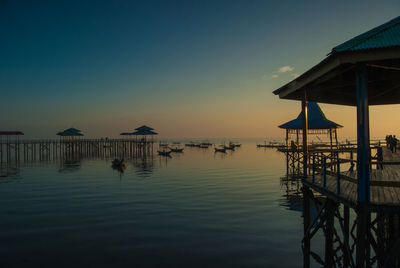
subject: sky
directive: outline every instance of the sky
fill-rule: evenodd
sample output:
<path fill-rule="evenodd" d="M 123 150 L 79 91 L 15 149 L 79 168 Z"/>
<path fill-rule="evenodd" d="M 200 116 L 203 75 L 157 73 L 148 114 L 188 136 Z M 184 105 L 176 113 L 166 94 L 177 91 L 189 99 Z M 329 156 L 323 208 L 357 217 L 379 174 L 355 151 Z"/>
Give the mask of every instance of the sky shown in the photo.
<path fill-rule="evenodd" d="M 0 91 L 1 95 L 0 116 L 0 130 L 21 130 L 30 138 L 55 138 L 55 132 L 71 127 L 79 128 L 88 137 L 117 137 L 119 133 L 129 131 L 143 124 L 151 126 L 164 138 L 208 138 L 231 137 L 240 138 L 263 137 L 271 138 L 284 137 L 284 131 L 276 127 L 296 117 L 300 111 L 300 102 L 280 99 L 271 92 L 282 86 L 324 59 L 334 46 L 400 15 L 400 0 L 326 1 L 193 1 L 49 1 L 11 1 L 0 0 Z M 388 134 L 400 134 L 400 120 L 392 120 L 390 115 L 400 114 L 400 105 L 370 108 L 371 137 L 382 137 Z M 332 105 L 320 105 L 328 118 L 344 126 L 339 132 L 340 137 L 356 137 L 356 108 Z"/>

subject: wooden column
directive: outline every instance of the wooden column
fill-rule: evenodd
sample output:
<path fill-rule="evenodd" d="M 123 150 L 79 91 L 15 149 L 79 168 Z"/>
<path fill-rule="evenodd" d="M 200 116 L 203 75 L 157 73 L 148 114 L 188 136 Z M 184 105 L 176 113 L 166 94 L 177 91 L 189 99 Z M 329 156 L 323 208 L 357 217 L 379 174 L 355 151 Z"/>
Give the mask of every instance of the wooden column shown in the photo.
<path fill-rule="evenodd" d="M 303 98 L 301 103 L 303 119 L 302 117 L 302 124 L 303 152 L 303 177 L 306 178 L 307 176 L 307 165 L 308 153 L 307 136 L 308 132 L 307 111 L 307 98 L 305 90 L 304 93 Z"/>
<path fill-rule="evenodd" d="M 364 63 L 357 66 L 356 78 L 357 94 L 357 165 L 357 178 L 358 182 L 357 187 L 358 201 L 364 203 L 368 203 L 370 199 L 370 193 L 369 189 L 370 179 L 370 173 L 369 162 L 370 158 L 369 137 L 369 114 L 368 99 L 367 76 L 367 69 Z"/>
<path fill-rule="evenodd" d="M 370 158 L 369 137 L 369 117 L 368 96 L 367 73 L 367 68 L 365 64 L 358 64 L 356 68 L 356 90 L 357 112 L 357 196 L 358 200 L 357 219 L 357 239 L 356 262 L 356 266 L 361 268 L 366 266 L 366 250 L 369 245 L 367 237 L 367 234 L 369 226 L 368 224 L 367 205 L 370 200 L 370 166 L 369 162 Z"/>

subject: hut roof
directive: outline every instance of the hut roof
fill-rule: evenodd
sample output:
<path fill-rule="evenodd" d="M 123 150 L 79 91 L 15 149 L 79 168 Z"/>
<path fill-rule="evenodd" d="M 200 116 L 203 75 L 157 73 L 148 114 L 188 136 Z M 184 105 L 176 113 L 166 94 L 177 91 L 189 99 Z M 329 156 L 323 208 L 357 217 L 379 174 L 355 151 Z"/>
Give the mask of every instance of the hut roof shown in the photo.
<path fill-rule="evenodd" d="M 342 127 L 342 126 L 332 121 L 328 120 L 317 103 L 313 102 L 308 102 L 307 105 L 307 115 L 308 129 L 329 129 L 338 128 Z M 300 113 L 296 119 L 290 121 L 279 126 L 279 128 L 288 129 L 301 129 L 302 127 L 302 112 L 300 112 Z"/>
<path fill-rule="evenodd" d="M 154 130 L 154 129 L 145 125 L 142 126 L 135 129 L 135 130 L 139 131 L 144 130 L 151 130 L 149 131 L 153 130 Z"/>
<path fill-rule="evenodd" d="M 332 53 L 349 51 L 364 50 L 400 46 L 400 16 L 384 24 L 374 28 L 345 42 L 337 46 L 332 49 Z"/>
<path fill-rule="evenodd" d="M 0 131 L 0 135 L 24 135 L 24 133 L 20 131 Z"/>
<path fill-rule="evenodd" d="M 142 136 L 149 135 L 155 135 L 159 134 L 151 130 L 139 130 L 130 134 L 133 135 L 144 135 Z"/>
<path fill-rule="evenodd" d="M 366 64 L 368 73 L 367 79 L 368 87 L 368 105 L 396 104 L 400 102 L 400 16 L 380 26 L 379 26 L 333 48 L 328 57 L 297 78 L 273 92 L 281 98 L 286 99 L 301 100 L 304 96 L 304 92 L 307 91 L 307 100 L 316 102 L 356 106 L 356 84 L 355 73 L 359 63 Z"/>
<path fill-rule="evenodd" d="M 71 128 L 67 129 L 63 131 L 57 133 L 57 135 L 62 136 L 83 136 L 83 135 L 80 130 L 74 128 Z"/>

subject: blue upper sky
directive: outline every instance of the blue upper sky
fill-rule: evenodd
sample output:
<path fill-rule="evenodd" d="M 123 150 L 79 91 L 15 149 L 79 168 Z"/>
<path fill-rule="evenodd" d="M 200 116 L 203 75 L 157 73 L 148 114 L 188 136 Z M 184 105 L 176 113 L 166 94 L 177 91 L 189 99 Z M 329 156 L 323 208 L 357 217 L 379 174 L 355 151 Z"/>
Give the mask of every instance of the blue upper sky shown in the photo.
<path fill-rule="evenodd" d="M 265 136 L 269 133 L 276 137 L 280 133 L 276 126 L 293 118 L 298 114 L 299 103 L 278 100 L 271 92 L 322 60 L 331 48 L 400 14 L 400 1 L 184 1 L 111 1 L 0 1 L 0 31 L 2 38 L 0 44 L 0 88 L 1 94 L 0 129 L 17 129 L 36 137 L 53 137 L 57 131 L 73 126 L 92 136 L 113 136 L 144 123 L 152 126 L 165 137 Z M 336 112 L 329 118 L 345 126 L 354 122 L 341 118 L 335 120 Z M 330 107 L 325 107 L 328 119 Z"/>

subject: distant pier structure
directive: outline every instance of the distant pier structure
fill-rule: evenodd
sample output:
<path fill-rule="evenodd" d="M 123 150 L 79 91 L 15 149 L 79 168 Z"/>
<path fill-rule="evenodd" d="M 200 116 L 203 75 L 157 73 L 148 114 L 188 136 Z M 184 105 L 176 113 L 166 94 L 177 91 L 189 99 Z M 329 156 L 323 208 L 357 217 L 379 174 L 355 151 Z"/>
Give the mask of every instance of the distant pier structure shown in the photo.
<path fill-rule="evenodd" d="M 20 131 L 0 131 L 0 163 L 4 162 L 7 159 L 13 159 L 17 162 L 18 161 L 20 156 L 17 152 L 20 148 L 20 136 L 24 135 L 24 133 Z"/>
<path fill-rule="evenodd" d="M 349 151 L 347 148 L 343 150 L 339 150 L 338 144 L 337 129 L 342 127 L 342 126 L 326 118 L 319 105 L 315 102 L 307 102 L 307 135 L 329 135 L 329 139 L 330 141 L 328 145 L 324 144 L 314 144 L 311 149 L 321 154 L 319 155 L 327 155 L 330 160 L 334 153 L 342 152 L 343 153 Z M 300 174 L 302 171 L 302 156 L 303 151 L 299 145 L 299 140 L 303 135 L 303 114 L 301 111 L 297 118 L 281 125 L 278 127 L 286 130 L 286 147 L 281 147 L 277 149 L 285 154 L 287 163 L 287 174 L 292 175 Z M 291 139 L 291 135 L 295 135 L 293 139 Z"/>
<path fill-rule="evenodd" d="M 43 161 L 52 161 L 68 159 L 97 158 L 97 157 L 108 158 L 116 157 L 133 158 L 140 156 L 152 154 L 154 141 L 153 136 L 158 133 L 150 130 L 143 130 L 136 131 L 133 135 L 136 139 L 127 138 L 125 135 L 124 138 L 85 138 L 81 130 L 74 128 L 69 128 L 57 133 L 60 139 L 20 139 L 20 136 L 25 134 L 19 131 L 0 131 L 0 164 L 3 166 L 13 166 L 17 165 L 22 161 L 28 162 Z M 150 134 L 151 138 L 147 138 Z"/>
<path fill-rule="evenodd" d="M 291 82 L 273 92 L 281 98 L 301 101 L 302 115 L 302 180 L 304 229 L 304 236 L 302 241 L 303 257 L 303 267 L 310 267 L 311 258 L 324 267 L 400 267 L 400 154 L 390 152 L 383 147 L 383 159 L 378 162 L 371 153 L 369 118 L 369 105 L 400 104 L 400 16 L 386 23 L 333 48 L 327 58 Z M 327 156 L 322 157 L 311 150 L 308 144 L 308 127 L 307 106 L 309 102 L 356 106 L 357 134 L 356 160 L 352 160 L 355 169 L 346 171 L 341 164 L 350 160 L 340 158 L 339 154 L 331 157 L 336 165 L 336 171 L 329 170 L 326 164 Z M 324 255 L 320 256 L 313 250 L 312 241 L 317 233 L 322 233 L 325 239 Z M 311 217 L 310 204 L 315 204 L 318 216 Z M 323 202 L 316 200 L 316 194 L 325 197 Z M 394 115 L 388 115 L 389 120 L 397 120 Z"/>

